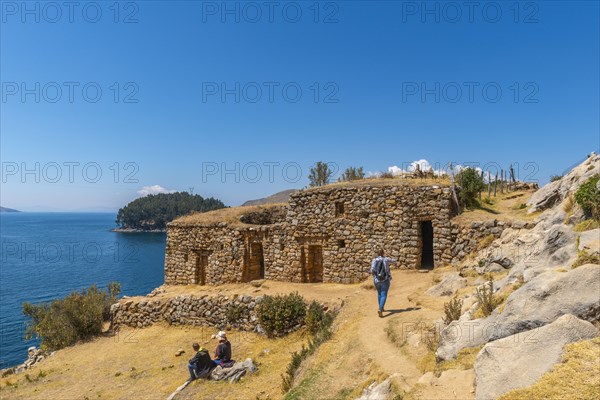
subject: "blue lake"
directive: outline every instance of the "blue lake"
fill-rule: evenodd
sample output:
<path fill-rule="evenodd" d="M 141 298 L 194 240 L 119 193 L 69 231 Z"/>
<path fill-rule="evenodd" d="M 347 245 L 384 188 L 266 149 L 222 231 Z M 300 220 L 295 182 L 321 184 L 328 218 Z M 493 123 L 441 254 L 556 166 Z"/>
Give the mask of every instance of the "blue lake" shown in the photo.
<path fill-rule="evenodd" d="M 38 303 L 65 296 L 73 290 L 80 290 L 94 284 L 104 289 L 113 280 L 121 283 L 122 295 L 144 295 L 163 283 L 164 259 L 166 235 L 159 233 L 115 233 L 110 230 L 115 227 L 115 213 L 0 213 L 0 369 L 23 362 L 27 356 L 27 347 L 40 344 L 37 340 L 24 341 L 26 317 L 22 314 L 22 302 Z"/>

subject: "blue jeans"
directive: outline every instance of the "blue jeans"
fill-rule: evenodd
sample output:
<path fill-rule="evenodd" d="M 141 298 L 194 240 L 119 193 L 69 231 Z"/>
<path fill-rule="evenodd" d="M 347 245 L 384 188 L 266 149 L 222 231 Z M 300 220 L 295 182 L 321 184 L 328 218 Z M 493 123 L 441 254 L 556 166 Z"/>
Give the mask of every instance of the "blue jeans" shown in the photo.
<path fill-rule="evenodd" d="M 379 310 L 382 311 L 384 308 L 387 297 L 388 292 L 390 285 L 390 281 L 388 278 L 386 281 L 374 283 L 377 290 Z"/>
<path fill-rule="evenodd" d="M 197 377 L 195 372 L 196 368 L 196 366 L 189 363 L 188 364 L 188 368 L 190 375 L 190 379 L 195 380 Z"/>

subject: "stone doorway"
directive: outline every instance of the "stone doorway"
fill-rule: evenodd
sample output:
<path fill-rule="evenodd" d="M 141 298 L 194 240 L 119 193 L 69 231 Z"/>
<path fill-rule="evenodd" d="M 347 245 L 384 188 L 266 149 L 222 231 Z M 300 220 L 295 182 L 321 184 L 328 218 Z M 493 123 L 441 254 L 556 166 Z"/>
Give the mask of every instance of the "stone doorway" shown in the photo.
<path fill-rule="evenodd" d="M 323 280 L 323 250 L 321 245 L 308 245 L 306 255 L 303 247 L 301 251 L 301 259 L 303 275 L 303 282 L 307 283 L 322 282 Z"/>
<path fill-rule="evenodd" d="M 264 258 L 263 248 L 262 243 L 250 243 L 249 248 L 249 253 L 246 259 L 246 264 L 244 270 L 243 282 L 248 282 L 254 280 L 263 279 L 265 271 Z"/>
<path fill-rule="evenodd" d="M 420 242 L 421 246 L 420 263 L 419 269 L 434 269 L 433 237 L 433 228 L 431 219 L 426 221 L 420 221 Z"/>
<path fill-rule="evenodd" d="M 194 283 L 201 285 L 206 285 L 206 271 L 208 267 L 208 255 L 209 257 L 208 251 L 205 250 L 195 251 L 196 263 L 194 273 Z"/>

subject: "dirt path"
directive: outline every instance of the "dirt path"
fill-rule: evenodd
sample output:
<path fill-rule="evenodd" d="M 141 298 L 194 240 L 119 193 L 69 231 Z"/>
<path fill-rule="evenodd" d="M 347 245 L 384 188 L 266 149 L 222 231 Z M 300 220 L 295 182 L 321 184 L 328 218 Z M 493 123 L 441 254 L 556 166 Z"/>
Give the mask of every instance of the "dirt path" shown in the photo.
<path fill-rule="evenodd" d="M 419 284 L 417 278 L 423 280 L 425 276 L 421 274 L 396 274 L 398 279 L 392 281 L 385 308 L 384 318 L 380 318 L 377 313 L 377 296 L 375 290 L 369 291 L 369 296 L 357 296 L 351 300 L 348 306 L 353 308 L 352 312 L 363 321 L 359 325 L 359 336 L 362 345 L 370 357 L 405 390 L 413 386 L 422 374 L 410 359 L 406 357 L 395 344 L 391 342 L 386 333 L 386 327 L 393 320 L 399 320 L 399 332 L 403 332 L 402 327 L 410 327 L 411 322 L 416 322 L 419 310 L 409 302 L 407 296 L 414 290 L 414 286 Z"/>

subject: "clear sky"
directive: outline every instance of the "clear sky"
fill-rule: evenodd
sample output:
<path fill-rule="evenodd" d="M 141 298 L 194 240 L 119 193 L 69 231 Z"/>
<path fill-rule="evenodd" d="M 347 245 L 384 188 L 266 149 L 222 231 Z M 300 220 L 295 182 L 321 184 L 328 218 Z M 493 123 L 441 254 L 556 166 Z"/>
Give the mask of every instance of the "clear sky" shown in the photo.
<path fill-rule="evenodd" d="M 515 164 L 519 178 L 546 183 L 550 175 L 559 174 L 599 147 L 599 5 L 598 1 L 480 2 L 344 1 L 322 2 L 224 2 L 185 1 L 81 2 L 68 6 L 63 2 L 1 1 L 1 149 L 2 173 L 1 206 L 27 210 L 114 210 L 145 193 L 194 188 L 194 193 L 221 198 L 229 206 L 286 189 L 307 186 L 308 169 L 320 159 L 340 168 L 359 164 L 372 173 L 425 158 L 432 165 L 477 163 L 480 167 Z"/>

